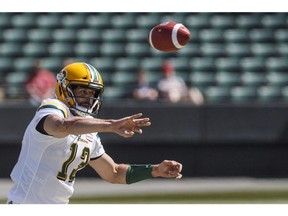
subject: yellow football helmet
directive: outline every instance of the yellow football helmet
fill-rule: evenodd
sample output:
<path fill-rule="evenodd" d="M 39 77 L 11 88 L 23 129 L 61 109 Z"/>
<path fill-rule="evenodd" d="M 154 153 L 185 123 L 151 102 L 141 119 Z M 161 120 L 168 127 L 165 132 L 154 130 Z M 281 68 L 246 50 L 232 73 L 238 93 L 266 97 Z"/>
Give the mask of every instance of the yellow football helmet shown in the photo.
<path fill-rule="evenodd" d="M 64 103 L 73 111 L 78 115 L 83 116 L 87 116 L 89 115 L 94 117 L 98 114 L 101 107 L 102 101 L 102 96 L 104 91 L 104 87 L 102 78 L 100 74 L 96 68 L 89 64 L 82 62 L 76 62 L 68 65 L 63 68 L 56 76 L 57 80 L 56 88 L 55 90 L 56 98 Z M 77 103 L 75 95 L 72 90 L 79 86 L 91 89 L 96 90 L 94 97 L 89 99 L 93 99 L 93 103 L 88 108 L 81 106 Z"/>

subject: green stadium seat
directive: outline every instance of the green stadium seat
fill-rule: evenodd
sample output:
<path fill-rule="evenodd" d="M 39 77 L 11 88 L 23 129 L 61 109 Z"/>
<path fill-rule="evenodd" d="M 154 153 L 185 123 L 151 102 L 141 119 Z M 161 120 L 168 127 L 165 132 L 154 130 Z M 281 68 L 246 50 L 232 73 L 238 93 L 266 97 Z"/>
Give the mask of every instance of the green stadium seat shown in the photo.
<path fill-rule="evenodd" d="M 240 85 L 241 83 L 241 74 L 236 72 L 221 71 L 216 73 L 215 80 L 218 86 L 231 86 L 229 87 Z"/>
<path fill-rule="evenodd" d="M 191 43 L 189 43 L 184 47 L 180 50 L 176 52 L 176 56 L 179 57 L 185 57 L 190 58 L 197 57 L 201 57 L 202 54 L 200 49 L 200 45 L 197 43 L 194 44 L 192 41 Z"/>
<path fill-rule="evenodd" d="M 52 32 L 52 36 L 53 42 L 70 42 L 72 43 L 77 42 L 77 37 L 75 37 L 76 33 L 76 30 L 71 28 L 64 28 L 62 29 L 56 29 Z"/>
<path fill-rule="evenodd" d="M 149 29 L 149 30 L 158 24 L 161 23 L 161 15 L 158 13 L 148 13 L 146 14 L 139 14 L 136 18 L 135 23 L 136 21 L 136 28 L 143 29 Z"/>
<path fill-rule="evenodd" d="M 215 65 L 217 69 L 218 72 L 223 71 L 237 72 L 241 72 L 240 63 L 240 62 L 239 58 L 231 57 L 224 57 L 222 58 L 217 58 L 215 61 Z"/>
<path fill-rule="evenodd" d="M 267 78 L 267 84 L 274 86 L 284 86 L 288 85 L 288 75 L 287 71 L 285 72 L 277 71 L 271 72 L 273 71 L 269 72 L 268 72 L 266 76 Z"/>
<path fill-rule="evenodd" d="M 99 69 L 99 71 L 101 74 L 102 79 L 105 87 L 110 86 L 112 86 L 112 80 L 113 76 L 112 73 L 110 73 L 106 71 L 100 71 Z"/>
<path fill-rule="evenodd" d="M 190 66 L 192 70 L 192 72 L 195 71 L 215 71 L 215 65 L 214 58 L 208 57 L 195 57 L 197 58 L 192 58 L 190 61 Z"/>
<path fill-rule="evenodd" d="M 13 58 L 14 57 L 18 57 L 23 55 L 23 48 L 21 44 L 12 42 L 6 42 L 8 43 L 4 43 L 0 44 L 0 57 L 9 57 Z"/>
<path fill-rule="evenodd" d="M 115 70 L 115 59 L 110 57 L 95 57 L 90 59 L 90 63 L 97 68 L 100 72 L 102 75 L 102 72 L 107 73 L 113 73 Z"/>
<path fill-rule="evenodd" d="M 70 43 L 58 42 L 54 42 L 48 46 L 49 55 L 52 56 L 65 58 L 72 57 L 74 56 L 74 52 L 73 45 Z"/>
<path fill-rule="evenodd" d="M 205 43 L 200 46 L 200 49 L 202 56 L 213 57 L 221 57 L 226 56 L 226 54 L 225 45 L 222 43 Z"/>
<path fill-rule="evenodd" d="M 209 28 L 211 27 L 210 23 L 210 19 L 211 15 L 208 13 L 193 13 L 195 14 L 190 14 L 186 16 L 185 21 L 185 26 L 189 29 L 200 29 Z"/>
<path fill-rule="evenodd" d="M 282 102 L 282 88 L 277 86 L 262 86 L 257 89 L 258 97 L 258 101 L 261 103 Z"/>
<path fill-rule="evenodd" d="M 150 52 L 150 56 L 154 57 L 167 58 L 176 57 L 177 53 L 176 55 L 177 52 L 162 52 L 155 49 L 150 46 L 149 45 Z"/>
<path fill-rule="evenodd" d="M 244 86 L 236 86 L 231 88 L 231 102 L 238 103 L 244 103 L 248 102 L 253 103 L 257 101 L 257 87 L 249 86 L 248 87 Z"/>
<path fill-rule="evenodd" d="M 102 35 L 100 30 L 98 29 L 90 28 L 86 28 L 88 29 L 81 29 L 77 31 L 76 36 L 78 41 L 81 42 L 102 42 Z"/>
<path fill-rule="evenodd" d="M 262 72 L 264 74 L 266 72 L 265 63 L 265 58 L 259 57 L 245 57 L 247 58 L 242 58 L 240 61 L 240 66 L 243 72 Z"/>
<path fill-rule="evenodd" d="M 283 28 L 275 30 L 274 35 L 276 42 L 280 43 L 284 42 L 287 43 L 288 41 L 288 29 L 286 28 Z"/>
<path fill-rule="evenodd" d="M 181 71 L 188 73 L 190 73 L 191 68 L 190 67 L 190 62 L 189 64 L 190 59 L 185 57 L 178 57 L 176 58 L 171 58 L 168 60 L 172 62 L 170 63 L 172 63 L 174 67 L 176 72 Z"/>
<path fill-rule="evenodd" d="M 38 16 L 36 21 L 37 27 L 42 28 L 47 28 L 51 29 L 56 28 L 61 28 L 62 26 L 61 17 L 61 13 L 49 13 L 47 14 L 42 14 Z"/>
<path fill-rule="evenodd" d="M 267 82 L 266 76 L 265 72 L 253 72 L 249 71 L 251 72 L 243 72 L 241 75 L 242 84 L 245 86 L 253 86 L 255 87 L 265 85 Z"/>
<path fill-rule="evenodd" d="M 189 13 L 168 13 L 170 14 L 165 14 L 161 16 L 161 22 L 167 22 L 173 20 L 174 22 L 181 23 L 185 23 L 185 19 L 188 14 Z"/>
<path fill-rule="evenodd" d="M 213 28 L 209 29 L 205 29 L 199 30 L 199 39 L 204 43 L 219 43 L 224 42 L 223 34 L 223 30 L 218 28 Z"/>
<path fill-rule="evenodd" d="M 3 36 L 1 28 L 0 30 L 0 44 L 4 42 L 5 44 L 5 41 L 3 41 Z"/>
<path fill-rule="evenodd" d="M 125 52 L 128 57 L 143 57 L 150 56 L 150 47 L 148 43 L 137 43 L 133 42 L 131 43 L 127 43 L 125 48 Z"/>
<path fill-rule="evenodd" d="M 272 71 L 287 72 L 288 70 L 288 58 L 282 57 L 270 57 L 272 58 L 267 58 L 265 62 L 265 67 L 266 65 L 267 72 Z"/>
<path fill-rule="evenodd" d="M 116 43 L 104 42 L 106 43 L 102 43 L 99 48 L 100 54 L 103 57 L 121 57 L 125 56 L 125 44 L 121 43 Z"/>
<path fill-rule="evenodd" d="M 225 103 L 230 102 L 230 88 L 226 86 L 209 86 L 203 91 L 204 93 L 204 95 L 206 103 L 210 104 L 214 104 L 217 103 L 217 104 L 221 103 Z"/>
<path fill-rule="evenodd" d="M 225 29 L 234 28 L 235 26 L 235 16 L 223 13 L 223 14 L 219 15 L 221 14 L 212 15 L 210 21 L 211 27 L 214 28 L 221 29 Z"/>
<path fill-rule="evenodd" d="M 86 22 L 87 27 L 97 29 L 103 29 L 101 30 L 108 28 L 106 29 L 111 28 L 111 24 L 110 20 L 111 16 L 110 13 L 98 13 L 94 14 L 91 14 L 87 15 Z"/>
<path fill-rule="evenodd" d="M 226 44 L 226 52 L 227 56 L 234 57 L 246 57 L 251 56 L 251 46 L 249 44 L 243 43 L 230 43 Z"/>
<path fill-rule="evenodd" d="M 244 14 L 241 14 L 236 17 L 235 24 L 236 24 L 236 28 L 243 29 L 247 29 L 260 28 L 262 27 L 261 18 L 261 13 L 248 13 Z"/>
<path fill-rule="evenodd" d="M 112 83 L 113 86 L 117 87 L 121 87 L 132 88 L 137 82 L 137 72 L 133 71 L 124 71 L 118 70 L 112 75 L 113 77 L 113 79 L 111 79 Z"/>
<path fill-rule="evenodd" d="M 33 57 L 37 58 L 48 57 L 49 53 L 47 44 L 45 43 L 41 43 L 32 42 L 25 44 L 23 47 L 23 55 L 26 57 Z"/>
<path fill-rule="evenodd" d="M 199 71 L 194 71 L 190 73 L 190 81 L 191 85 L 199 88 L 202 89 L 206 87 L 212 86 L 216 84 L 216 81 L 215 76 L 216 76 L 215 72 Z"/>
<path fill-rule="evenodd" d="M 27 77 L 27 73 L 23 72 L 13 72 L 8 74 L 7 74 L 5 78 L 5 81 L 7 85 L 6 92 L 7 97 L 12 99 L 15 98 L 25 98 L 27 95 L 24 85 L 25 80 L 26 82 Z"/>
<path fill-rule="evenodd" d="M 76 56 L 72 57 L 64 58 L 63 63 L 64 61 L 63 66 L 68 64 L 72 62 L 84 62 L 89 63 L 90 61 L 90 57 L 84 56 Z"/>
<path fill-rule="evenodd" d="M 274 31 L 271 29 L 266 28 L 264 28 L 259 29 L 254 29 L 250 30 L 249 35 L 250 41 L 253 42 L 264 43 L 262 42 L 271 43 L 275 42 Z"/>
<path fill-rule="evenodd" d="M 7 42 L 16 42 L 23 43 L 27 41 L 27 30 L 25 29 L 20 29 L 16 28 L 14 29 L 7 29 L 3 31 L 3 35 L 2 36 L 4 41 Z"/>
<path fill-rule="evenodd" d="M 87 15 L 84 13 L 75 13 L 71 14 L 63 15 L 61 20 L 63 28 L 68 29 L 78 29 L 85 28 L 86 26 L 86 19 Z"/>
<path fill-rule="evenodd" d="M 288 42 L 282 42 L 276 45 L 277 46 L 276 48 L 279 55 L 284 57 L 288 57 Z"/>
<path fill-rule="evenodd" d="M 112 28 L 124 29 L 128 29 L 135 28 L 136 26 L 136 20 L 137 14 L 130 12 L 132 13 L 124 13 L 113 15 L 112 14 L 110 21 L 111 19 L 111 24 Z"/>
<path fill-rule="evenodd" d="M 17 14 L 12 16 L 11 21 L 11 25 L 12 23 L 13 28 L 17 29 L 21 28 L 25 28 L 29 29 L 32 28 L 36 28 L 37 13 L 24 13 L 20 14 Z"/>
<path fill-rule="evenodd" d="M 253 43 L 251 46 L 251 51 L 254 56 L 261 57 L 270 57 L 277 56 L 278 54 L 276 47 L 274 43 Z"/>
<path fill-rule="evenodd" d="M 276 29 L 283 28 L 287 28 L 287 19 L 286 21 L 287 14 L 285 13 L 275 13 L 271 14 L 266 14 L 262 16 L 261 21 L 263 27 L 266 28 L 272 28 Z"/>
<path fill-rule="evenodd" d="M 161 74 L 161 70 L 164 59 L 162 58 L 155 58 L 151 57 L 148 57 L 141 59 L 140 67 L 147 71 L 148 72 L 150 71 L 154 73 L 158 73 Z"/>
<path fill-rule="evenodd" d="M 15 59 L 13 63 L 14 69 L 15 71 L 19 72 L 23 72 L 28 73 L 32 72 L 35 66 L 36 61 L 37 59 L 29 57 L 23 57 Z"/>
<path fill-rule="evenodd" d="M 188 45 L 189 43 L 195 45 L 201 43 L 201 42 L 200 38 L 199 33 L 201 29 L 196 29 L 192 28 L 194 29 L 189 29 L 190 33 L 191 36 Z"/>
<path fill-rule="evenodd" d="M 13 13 L 2 13 L 4 12 L 0 13 L 0 29 L 12 28 L 11 20 Z"/>
<path fill-rule="evenodd" d="M 113 102 L 121 100 L 123 103 L 123 98 L 126 98 L 128 94 L 129 95 L 131 94 L 131 90 L 121 86 L 107 86 L 105 89 L 104 100 L 110 102 L 110 101 Z"/>
<path fill-rule="evenodd" d="M 117 58 L 119 59 L 115 60 L 115 70 L 118 71 L 124 71 L 134 73 L 136 74 L 139 68 L 140 63 L 138 58 Z"/>
<path fill-rule="evenodd" d="M 55 73 L 58 73 L 63 67 L 64 63 L 64 59 L 59 57 L 45 57 L 47 58 L 42 58 L 41 61 L 41 66 L 45 69 L 49 70 Z"/>
<path fill-rule="evenodd" d="M 141 42 L 148 43 L 149 29 L 142 29 L 130 28 L 132 29 L 127 29 L 126 34 L 125 36 L 127 41 L 130 42 Z"/>
<path fill-rule="evenodd" d="M 106 29 L 101 31 L 102 41 L 105 42 L 125 42 L 126 40 L 126 36 L 125 32 L 126 33 L 124 29 Z"/>
<path fill-rule="evenodd" d="M 74 45 L 74 53 L 76 57 L 92 58 L 98 56 L 99 56 L 98 47 L 99 46 L 95 43 L 85 42 L 81 42 Z"/>
<path fill-rule="evenodd" d="M 226 29 L 223 34 L 223 35 L 225 42 L 230 43 L 248 43 L 249 41 L 249 37 L 248 30 L 239 28 L 240 29 Z"/>
<path fill-rule="evenodd" d="M 42 42 L 49 43 L 53 42 L 52 33 L 53 32 L 49 29 L 43 28 L 39 28 L 35 29 L 31 29 L 27 31 L 27 38 L 29 42 Z"/>
<path fill-rule="evenodd" d="M 14 60 L 12 60 L 12 58 L 7 57 L 3 56 L 5 57 L 0 57 L 0 72 L 1 76 L 14 71 Z"/>

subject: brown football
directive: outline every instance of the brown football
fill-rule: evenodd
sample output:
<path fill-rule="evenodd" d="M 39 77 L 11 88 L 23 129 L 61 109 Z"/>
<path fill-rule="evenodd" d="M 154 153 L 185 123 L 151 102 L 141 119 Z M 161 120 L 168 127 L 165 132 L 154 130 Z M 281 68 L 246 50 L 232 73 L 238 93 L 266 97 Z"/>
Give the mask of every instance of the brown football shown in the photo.
<path fill-rule="evenodd" d="M 157 25 L 149 31 L 149 42 L 151 46 L 155 49 L 159 51 L 166 52 L 173 52 L 177 51 L 181 49 L 187 44 L 190 39 L 191 35 L 190 32 L 183 24 L 175 22 L 164 22 Z"/>

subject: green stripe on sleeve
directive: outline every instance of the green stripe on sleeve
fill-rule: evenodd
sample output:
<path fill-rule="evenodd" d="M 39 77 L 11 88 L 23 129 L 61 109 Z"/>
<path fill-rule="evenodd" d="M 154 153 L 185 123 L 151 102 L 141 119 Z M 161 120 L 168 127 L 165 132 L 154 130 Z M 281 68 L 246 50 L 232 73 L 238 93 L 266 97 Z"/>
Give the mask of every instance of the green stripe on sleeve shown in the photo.
<path fill-rule="evenodd" d="M 40 109 L 50 108 L 60 110 L 65 118 L 67 118 L 67 116 L 66 116 L 64 111 L 56 106 L 55 105 L 47 104 L 48 105 L 44 105 L 38 108 L 37 111 L 42 110 Z"/>

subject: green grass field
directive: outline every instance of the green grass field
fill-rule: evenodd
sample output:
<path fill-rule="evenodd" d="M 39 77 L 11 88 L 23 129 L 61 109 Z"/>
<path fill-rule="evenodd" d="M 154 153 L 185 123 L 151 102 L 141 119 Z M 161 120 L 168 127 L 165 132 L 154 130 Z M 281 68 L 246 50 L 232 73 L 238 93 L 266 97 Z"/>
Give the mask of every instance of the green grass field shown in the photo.
<path fill-rule="evenodd" d="M 173 193 L 151 194 L 125 195 L 121 196 L 117 195 L 113 196 L 77 197 L 72 197 L 69 204 L 288 204 L 288 189 L 283 190 L 279 190 L 251 191 L 247 190 L 241 191 L 214 192 L 207 192 Z M 0 200 L 0 204 L 5 204 L 7 200 Z"/>
<path fill-rule="evenodd" d="M 71 198 L 70 204 L 288 204 L 288 190 L 272 190 L 270 191 L 247 191 L 207 193 L 184 193 L 162 194 L 157 194 L 134 195 L 118 196 L 96 197 Z"/>

